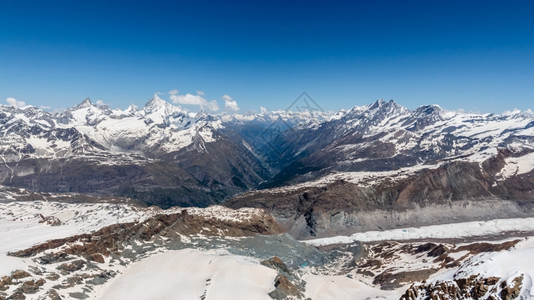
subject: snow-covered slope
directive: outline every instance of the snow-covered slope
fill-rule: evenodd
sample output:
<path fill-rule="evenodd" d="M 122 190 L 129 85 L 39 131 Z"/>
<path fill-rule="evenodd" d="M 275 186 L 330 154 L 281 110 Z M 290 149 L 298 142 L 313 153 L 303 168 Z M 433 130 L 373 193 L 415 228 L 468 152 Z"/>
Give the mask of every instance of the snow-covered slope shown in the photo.
<path fill-rule="evenodd" d="M 276 271 L 260 264 L 259 260 L 246 257 L 233 255 L 223 250 L 202 251 L 191 249 L 185 249 L 155 255 L 134 264 L 104 287 L 96 294 L 94 299 L 113 300 L 130 299 L 134 300 L 155 299 L 204 299 L 208 300 L 259 299 L 270 300 L 268 293 L 274 290 L 273 282 L 276 276 Z"/>

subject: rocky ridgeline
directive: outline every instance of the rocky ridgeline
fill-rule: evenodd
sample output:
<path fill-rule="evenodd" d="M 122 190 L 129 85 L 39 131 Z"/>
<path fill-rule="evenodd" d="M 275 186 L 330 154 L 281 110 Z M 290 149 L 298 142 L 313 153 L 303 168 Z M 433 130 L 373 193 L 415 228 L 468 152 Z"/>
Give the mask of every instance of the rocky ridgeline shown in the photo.
<path fill-rule="evenodd" d="M 222 219 L 190 214 L 185 209 L 177 213 L 156 215 L 142 222 L 135 222 L 116 224 L 105 227 L 93 233 L 77 235 L 61 239 L 56 239 L 22 250 L 11 252 L 10 255 L 18 257 L 31 257 L 52 249 L 62 249 L 54 254 L 58 258 L 65 254 L 84 256 L 95 262 L 104 262 L 103 256 L 108 256 L 112 254 L 120 254 L 124 247 L 137 241 L 146 242 L 155 239 L 169 238 L 174 239 L 184 236 L 197 235 L 235 237 L 278 234 L 283 233 L 283 230 L 269 214 L 253 215 L 251 219 L 237 220 Z M 50 256 L 50 260 L 56 259 Z"/>

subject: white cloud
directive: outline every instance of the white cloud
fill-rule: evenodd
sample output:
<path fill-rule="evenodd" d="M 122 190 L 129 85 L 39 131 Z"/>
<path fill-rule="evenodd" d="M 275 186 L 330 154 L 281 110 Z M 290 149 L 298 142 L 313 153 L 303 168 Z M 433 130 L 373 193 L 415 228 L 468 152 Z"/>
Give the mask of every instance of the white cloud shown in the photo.
<path fill-rule="evenodd" d="M 202 110 L 203 109 L 205 110 L 206 109 L 211 111 L 215 111 L 219 110 L 219 108 L 216 100 L 209 101 L 204 98 L 200 95 L 194 95 L 187 93 L 189 94 L 182 95 L 176 94 L 172 94 L 170 97 L 173 103 L 181 104 L 186 105 L 193 105 L 200 106 Z"/>
<path fill-rule="evenodd" d="M 8 97 L 6 100 L 6 101 L 9 105 L 14 107 L 17 108 L 25 108 L 26 106 L 25 102 L 23 101 L 16 100 L 16 99 L 12 97 Z"/>
<path fill-rule="evenodd" d="M 260 106 L 260 113 L 262 114 L 266 114 L 268 111 L 268 109 L 264 107 Z"/>
<path fill-rule="evenodd" d="M 97 106 L 101 106 L 108 105 L 102 100 L 97 100 L 96 103 Z"/>
<path fill-rule="evenodd" d="M 220 110 L 219 109 L 219 108 L 216 100 L 213 100 L 208 103 L 208 109 L 214 111 Z"/>
<path fill-rule="evenodd" d="M 197 95 L 201 95 L 202 96 L 206 94 L 202 91 L 198 90 L 196 91 Z"/>
<path fill-rule="evenodd" d="M 505 115 L 512 115 L 516 114 L 516 115 L 521 113 L 521 111 L 519 109 L 515 108 L 512 111 L 508 110 L 503 112 L 502 114 Z"/>
<path fill-rule="evenodd" d="M 178 94 L 178 90 L 176 89 L 172 89 L 174 90 L 170 90 L 168 93 L 171 95 L 177 95 Z"/>
<path fill-rule="evenodd" d="M 237 103 L 231 96 L 227 95 L 223 95 L 221 98 L 225 101 L 225 108 L 228 110 L 236 112 L 236 111 L 240 110 L 240 109 Z"/>

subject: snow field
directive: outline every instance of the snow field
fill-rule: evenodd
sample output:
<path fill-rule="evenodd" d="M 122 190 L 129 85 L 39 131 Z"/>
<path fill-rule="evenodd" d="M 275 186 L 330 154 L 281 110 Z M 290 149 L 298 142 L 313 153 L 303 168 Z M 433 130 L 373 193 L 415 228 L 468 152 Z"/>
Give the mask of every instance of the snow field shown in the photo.
<path fill-rule="evenodd" d="M 96 295 L 94 299 L 111 300 L 117 300 L 128 299 L 132 300 L 159 299 L 197 299 L 237 300 L 260 299 L 270 300 L 268 293 L 274 289 L 274 280 L 277 274 L 275 270 L 260 265 L 258 260 L 242 256 L 232 255 L 226 251 L 216 250 L 205 251 L 192 249 L 186 249 L 163 253 L 145 259 L 127 268 L 123 273 L 106 284 Z"/>

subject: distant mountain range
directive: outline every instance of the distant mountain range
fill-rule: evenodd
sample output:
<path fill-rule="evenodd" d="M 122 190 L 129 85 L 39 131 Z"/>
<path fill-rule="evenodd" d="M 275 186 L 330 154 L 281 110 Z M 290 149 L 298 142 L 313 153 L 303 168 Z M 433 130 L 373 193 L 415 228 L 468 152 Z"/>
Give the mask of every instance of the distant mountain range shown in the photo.
<path fill-rule="evenodd" d="M 450 112 L 435 105 L 423 106 L 413 111 L 390 101 L 379 100 L 372 104 L 332 113 L 283 111 L 228 115 L 211 115 L 204 112 L 193 114 L 155 96 L 142 109 L 132 106 L 123 111 L 93 104 L 88 98 L 78 105 L 57 113 L 49 113 L 34 107 L 18 108 L 0 105 L 0 184 L 40 192 L 83 193 L 95 196 L 125 196 L 162 207 L 181 206 L 204 206 L 223 202 L 232 207 L 250 206 L 268 208 L 275 216 L 288 220 L 285 226 L 313 235 L 353 220 L 349 215 L 362 211 L 379 210 L 403 210 L 460 200 L 514 200 L 521 213 L 534 202 L 534 116 L 517 111 L 500 115 Z"/>
<path fill-rule="evenodd" d="M 185 206 L 205 206 L 223 201 L 231 195 L 256 188 L 261 183 L 273 177 L 275 170 L 263 158 L 267 141 L 256 136 L 279 119 L 289 126 L 302 123 L 306 114 L 282 112 L 242 115 L 210 115 L 205 112 L 190 113 L 155 96 L 141 109 L 131 106 L 125 110 L 113 110 L 105 106 L 97 106 L 87 99 L 78 105 L 58 113 L 49 113 L 34 107 L 17 108 L 9 106 L 0 106 L 0 156 L 2 160 L 0 167 L 0 184 L 27 188 L 34 191 L 49 192 L 71 192 L 110 196 L 114 195 L 134 197 L 147 203 L 167 207 L 178 205 Z"/>

